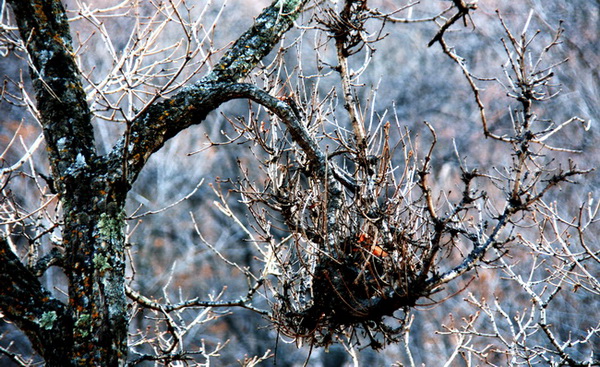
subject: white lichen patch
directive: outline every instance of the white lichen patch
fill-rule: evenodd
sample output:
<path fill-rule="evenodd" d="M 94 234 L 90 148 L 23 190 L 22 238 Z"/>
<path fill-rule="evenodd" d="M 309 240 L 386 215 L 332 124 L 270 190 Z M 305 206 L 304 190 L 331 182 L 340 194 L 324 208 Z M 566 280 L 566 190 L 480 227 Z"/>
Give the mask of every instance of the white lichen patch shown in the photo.
<path fill-rule="evenodd" d="M 59 139 L 56 144 L 59 151 L 64 149 L 66 148 L 67 140 L 65 137 L 63 137 Z"/>
<path fill-rule="evenodd" d="M 76 159 L 76 164 L 80 166 L 86 166 L 87 164 L 84 156 L 80 153 L 78 153 Z"/>

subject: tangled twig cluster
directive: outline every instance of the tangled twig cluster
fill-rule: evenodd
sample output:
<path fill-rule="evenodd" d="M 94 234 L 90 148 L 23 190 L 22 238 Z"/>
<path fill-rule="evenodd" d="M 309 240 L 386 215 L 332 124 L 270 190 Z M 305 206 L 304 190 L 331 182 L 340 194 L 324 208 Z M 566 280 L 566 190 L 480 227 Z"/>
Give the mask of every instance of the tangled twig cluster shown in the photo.
<path fill-rule="evenodd" d="M 340 199 L 332 198 L 332 193 L 321 180 L 317 170 L 303 169 L 298 166 L 298 159 L 290 158 L 290 147 L 281 150 L 280 160 L 279 167 L 288 167 L 284 170 L 265 170 L 272 174 L 267 186 L 270 190 L 258 190 L 249 177 L 241 183 L 241 191 L 246 198 L 255 219 L 260 223 L 272 223 L 272 218 L 261 207 L 267 206 L 280 214 L 288 235 L 287 240 L 271 244 L 271 272 L 277 278 L 272 317 L 282 333 L 295 338 L 305 340 L 314 345 L 328 345 L 341 335 L 357 338 L 356 343 L 366 336 L 372 347 L 377 348 L 388 342 L 393 342 L 401 332 L 407 311 L 419 298 L 431 295 L 436 289 L 426 286 L 426 281 L 436 266 L 438 259 L 434 246 L 436 233 L 426 208 L 427 197 L 423 195 L 427 166 L 419 166 L 408 134 L 404 135 L 396 148 L 390 148 L 390 123 L 382 128 L 378 146 L 371 146 L 372 154 L 366 162 L 360 160 L 359 155 L 342 149 L 330 155 L 331 162 L 336 161 L 335 167 L 354 167 L 354 171 L 344 190 L 338 193 Z M 400 173 L 398 163 L 391 160 L 401 148 L 404 159 Z M 349 174 L 346 170 L 336 170 L 337 174 Z M 329 217 L 331 209 L 335 213 L 333 218 Z M 297 150 L 298 158 L 303 155 Z"/>

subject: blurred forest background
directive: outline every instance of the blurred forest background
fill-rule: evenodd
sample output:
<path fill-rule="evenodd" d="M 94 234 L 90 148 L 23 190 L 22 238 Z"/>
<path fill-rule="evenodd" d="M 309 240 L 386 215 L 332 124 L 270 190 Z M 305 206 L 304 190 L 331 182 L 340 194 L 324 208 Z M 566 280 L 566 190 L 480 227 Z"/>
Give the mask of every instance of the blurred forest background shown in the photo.
<path fill-rule="evenodd" d="M 204 122 L 177 135 L 152 157 L 128 195 L 128 234 L 131 287 L 151 299 L 174 302 L 192 298 L 229 300 L 245 297 L 250 284 L 245 272 L 260 273 L 264 264 L 248 234 L 256 224 L 233 183 L 247 172 L 257 181 L 261 180 L 260 156 L 252 140 L 242 138 L 223 145 L 238 134 L 231 121 L 254 118 L 268 123 L 268 114 L 244 100 L 227 103 Z M 540 318 L 530 296 L 506 271 L 511 268 L 525 279 L 554 282 L 545 278 L 546 266 L 552 267 L 551 252 L 535 256 L 529 247 L 513 244 L 503 266 L 494 262 L 451 284 L 437 298 L 421 301 L 411 314 L 409 328 L 401 340 L 379 351 L 339 345 L 324 349 L 301 345 L 280 334 L 262 315 L 239 307 L 182 310 L 173 322 L 184 330 L 185 349 L 218 349 L 218 353 L 198 357 L 197 364 L 235 365 L 268 356 L 260 365 L 298 366 L 387 365 L 485 365 L 507 365 L 520 360 L 509 352 L 528 344 L 532 354 L 551 344 L 542 333 L 521 327 L 531 318 Z M 365 49 L 350 57 L 351 68 L 358 71 L 369 57 L 369 63 L 356 80 L 356 96 L 368 117 L 367 129 L 378 129 L 381 121 L 392 121 L 396 142 L 407 128 L 415 150 L 427 149 L 432 137 L 423 120 L 434 126 L 438 141 L 432 157 L 431 184 L 435 194 L 451 198 L 460 195 L 461 162 L 482 172 L 500 171 L 511 159 L 511 152 L 496 141 L 484 138 L 472 91 L 459 67 L 435 45 L 427 46 L 440 27 L 430 22 L 386 23 L 371 56 Z M 552 157 L 561 162 L 574 161 L 580 169 L 598 168 L 600 160 L 600 75 L 600 1 L 523 0 L 519 1 L 480 0 L 466 25 L 459 21 L 446 34 L 446 42 L 462 57 L 473 74 L 490 81 L 478 81 L 490 126 L 497 135 L 510 130 L 513 105 L 501 83 L 507 58 L 501 39 L 507 37 L 496 10 L 515 35 L 527 27 L 530 35 L 540 31 L 532 47 L 538 51 L 548 44 L 560 26 L 566 30 L 551 59 L 568 61 L 554 69 L 557 96 L 535 112 L 559 122 L 576 115 L 592 124 L 587 131 L 572 123 L 546 141 L 549 145 L 569 149 Z M 141 19 L 159 18 L 163 2 L 71 1 L 66 1 L 81 68 L 85 75 L 90 107 L 97 113 L 94 123 L 101 153 L 107 152 L 126 128 L 105 105 L 105 97 L 134 115 L 137 95 L 142 93 L 120 70 L 137 67 L 134 53 L 117 68 L 114 59 L 131 50 L 130 36 Z M 24 54 L 5 47 L 0 65 L 0 75 L 4 75 L 0 132 L 1 169 L 11 166 L 32 151 L 1 195 L 20 211 L 33 213 L 51 192 L 42 177 L 49 172 L 39 125 L 31 112 L 34 101 L 21 98 L 32 90 Z M 250 77 L 255 84 L 270 87 L 272 95 L 293 93 L 301 104 L 311 103 L 313 95 L 328 96 L 327 103 L 343 111 L 339 75 L 331 70 L 337 64 L 333 42 L 310 20 L 314 10 L 309 10 L 296 22 L 301 25 L 287 34 L 277 55 L 271 55 Z M 198 60 L 185 67 L 177 80 L 182 85 L 202 77 L 233 40 L 246 30 L 269 0 L 178 2 L 183 17 L 197 22 Z M 561 342 L 579 340 L 567 349 L 575 360 L 599 360 L 600 289 L 572 277 L 549 305 L 547 316 Z M 145 36 L 153 39 L 143 63 L 157 86 L 169 79 L 158 75 L 179 67 L 184 46 L 182 26 L 168 21 Z M 545 201 L 554 205 L 568 222 L 581 216 L 579 212 L 594 208 L 600 198 L 600 175 L 595 171 L 551 192 Z M 26 338 L 12 325 L 0 317 L 0 366 L 12 365 L 17 354 L 29 366 L 41 361 L 33 354 Z M 160 346 L 162 314 L 132 305 L 130 330 L 132 350 L 146 351 L 140 340 L 153 339 Z M 13 241 L 22 248 L 46 218 L 32 214 L 28 227 L 12 222 L 6 211 L 0 219 L 0 231 L 24 234 Z M 409 20 L 432 18 L 451 5 L 449 1 L 425 0 L 393 16 Z M 61 299 L 66 279 L 52 268 L 42 278 L 43 284 Z M 587 230 L 588 243 L 598 257 L 599 223 L 591 221 Z M 396 0 L 369 1 L 369 6 L 387 13 L 402 5 Z M 269 310 L 268 293 L 265 298 L 254 297 L 253 307 Z M 545 239 L 529 237 L 530 227 L 514 230 L 533 244 Z M 600 262 L 590 262 L 585 270 L 600 279 Z M 333 112 L 341 120 L 335 123 L 344 126 L 344 114 Z M 374 35 L 382 23 L 372 22 Z M 51 243 L 52 231 L 43 235 Z M 51 213 L 53 203 L 43 210 Z M 333 2 L 321 4 L 336 8 Z"/>

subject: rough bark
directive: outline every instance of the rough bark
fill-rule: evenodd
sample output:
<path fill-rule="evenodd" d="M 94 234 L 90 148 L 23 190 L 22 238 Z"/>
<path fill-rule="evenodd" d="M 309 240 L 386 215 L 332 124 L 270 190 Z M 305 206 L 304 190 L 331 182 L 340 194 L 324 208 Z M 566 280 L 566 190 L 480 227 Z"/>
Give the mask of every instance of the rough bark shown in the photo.
<path fill-rule="evenodd" d="M 62 265 L 69 281 L 69 304 L 65 305 L 53 298 L 14 254 L 4 239 L 0 239 L 0 308 L 6 316 L 22 329 L 31 340 L 34 347 L 50 366 L 81 365 L 115 366 L 124 364 L 127 356 L 127 320 L 124 284 L 125 278 L 123 211 L 127 192 L 151 155 L 163 146 L 166 141 L 187 127 L 202 122 L 208 114 L 222 103 L 240 95 L 226 91 L 230 86 L 246 76 L 292 26 L 307 0 L 277 0 L 264 10 L 252 27 L 238 39 L 209 75 L 171 98 L 152 105 L 130 124 L 126 134 L 107 156 L 97 156 L 90 113 L 73 52 L 69 26 L 64 8 L 59 0 L 8 0 L 30 57 L 30 69 L 48 150 L 53 181 L 63 206 L 63 244 L 65 253 Z"/>
<path fill-rule="evenodd" d="M 12 251 L 4 238 L 0 238 L 0 303 L 4 314 L 12 320 L 26 334 L 33 346 L 45 360 L 48 366 L 58 366 L 65 365 L 64 361 L 69 361 L 73 337 L 70 331 L 73 323 L 72 315 L 66 306 L 51 296 Z"/>
<path fill-rule="evenodd" d="M 132 123 L 127 135 L 114 148 L 110 155 L 112 161 L 126 159 L 126 182 L 132 184 L 152 153 L 161 148 L 167 140 L 189 126 L 201 123 L 209 113 L 228 99 L 220 94 L 228 86 L 245 78 L 258 62 L 268 55 L 279 40 L 293 25 L 294 20 L 298 17 L 308 0 L 276 0 L 259 15 L 251 28 L 241 35 L 208 75 L 171 98 L 151 106 Z"/>

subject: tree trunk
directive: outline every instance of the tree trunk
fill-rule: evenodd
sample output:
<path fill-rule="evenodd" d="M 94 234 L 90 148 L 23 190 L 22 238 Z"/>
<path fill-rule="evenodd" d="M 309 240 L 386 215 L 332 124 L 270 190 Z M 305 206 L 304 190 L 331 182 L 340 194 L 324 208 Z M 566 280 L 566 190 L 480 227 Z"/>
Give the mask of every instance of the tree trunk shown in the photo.
<path fill-rule="evenodd" d="M 105 176 L 100 175 L 90 176 L 83 178 L 89 180 L 71 195 L 63 200 L 65 206 L 63 240 L 68 256 L 65 260 L 64 268 L 69 281 L 69 305 L 73 311 L 73 343 L 72 359 L 75 365 L 94 365 L 117 366 L 122 364 L 127 355 L 127 321 L 124 285 L 125 275 L 123 194 L 115 195 L 109 183 L 102 182 Z"/>
<path fill-rule="evenodd" d="M 69 283 L 69 304 L 65 305 L 53 297 L 37 280 L 47 266 L 39 265 L 39 271 L 24 266 L 4 238 L 0 237 L 0 310 L 30 338 L 34 348 L 45 360 L 48 366 L 119 366 L 125 364 L 127 356 L 127 302 L 125 296 L 124 209 L 127 193 L 151 154 L 161 148 L 166 141 L 187 127 L 202 122 L 208 113 L 227 100 L 241 97 L 230 86 L 247 75 L 292 26 L 308 0 L 276 0 L 257 17 L 254 25 L 235 42 L 211 73 L 194 85 L 165 101 L 154 104 L 129 124 L 129 129 L 108 155 L 100 156 L 96 153 L 91 113 L 88 107 L 79 69 L 75 61 L 69 26 L 64 7 L 60 0 L 8 0 L 31 62 L 31 74 L 51 167 L 53 185 L 61 200 L 63 213 L 62 247 L 54 252 L 55 260 L 47 262 L 62 266 Z"/>

